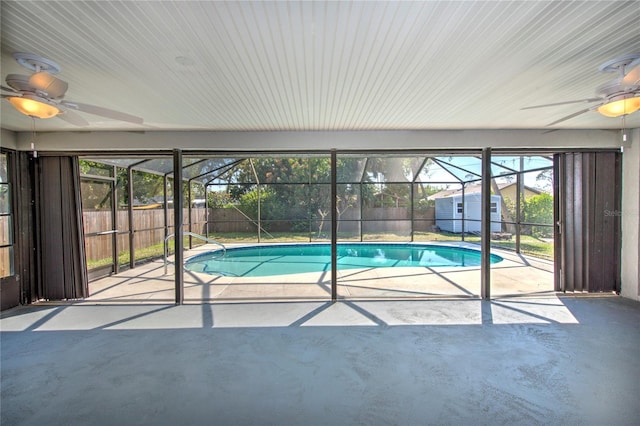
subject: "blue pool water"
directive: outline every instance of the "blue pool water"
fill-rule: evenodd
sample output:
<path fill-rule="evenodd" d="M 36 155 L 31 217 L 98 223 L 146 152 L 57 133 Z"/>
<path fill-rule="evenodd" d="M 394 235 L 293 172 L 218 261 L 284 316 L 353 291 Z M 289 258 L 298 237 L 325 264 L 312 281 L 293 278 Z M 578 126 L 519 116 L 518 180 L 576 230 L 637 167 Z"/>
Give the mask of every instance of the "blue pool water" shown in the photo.
<path fill-rule="evenodd" d="M 331 270 L 331 251 L 330 244 L 286 244 L 282 245 L 255 246 L 228 248 L 225 254 L 220 250 L 215 250 L 191 257 L 184 263 L 187 270 L 221 276 L 230 276 L 253 277 L 328 271 Z M 339 270 L 364 268 L 393 267 L 460 267 L 479 266 L 481 259 L 480 251 L 461 247 L 457 247 L 420 244 L 340 243 L 337 248 L 337 266 Z M 491 264 L 504 260 L 499 256 L 491 254 Z"/>

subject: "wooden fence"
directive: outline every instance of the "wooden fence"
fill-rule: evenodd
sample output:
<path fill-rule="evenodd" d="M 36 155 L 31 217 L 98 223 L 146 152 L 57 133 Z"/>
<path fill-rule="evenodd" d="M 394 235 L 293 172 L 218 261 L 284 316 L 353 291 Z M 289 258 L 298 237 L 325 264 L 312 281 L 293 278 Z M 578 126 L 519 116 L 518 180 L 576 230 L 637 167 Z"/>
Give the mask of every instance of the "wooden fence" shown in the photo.
<path fill-rule="evenodd" d="M 368 233 L 384 232 L 405 234 L 411 230 L 411 216 L 408 208 L 400 207 L 396 208 L 366 208 L 361 211 L 354 209 L 347 210 L 340 217 L 339 232 L 358 233 L 362 222 L 362 231 Z M 241 233 L 257 232 L 257 225 L 237 210 L 226 208 L 209 209 L 207 223 L 207 208 L 191 208 L 191 232 L 203 235 L 208 234 Z M 101 259 L 110 257 L 112 250 L 112 238 L 111 234 L 90 236 L 88 235 L 113 229 L 110 211 L 83 211 L 83 218 L 87 259 Z M 133 210 L 134 249 L 138 250 L 163 243 L 165 236 L 165 214 L 163 209 L 150 209 L 146 210 Z M 120 251 L 129 251 L 129 221 L 128 210 L 117 211 L 118 246 Z M 433 209 L 421 214 L 414 214 L 413 229 L 421 231 L 430 230 L 435 221 L 435 213 Z M 261 224 L 270 232 L 292 232 L 297 224 L 289 219 L 279 221 L 266 221 Z M 167 213 L 167 221 L 168 233 L 173 233 L 174 212 L 171 208 Z M 332 228 L 328 217 L 322 225 L 323 234 L 328 234 Z M 188 209 L 184 209 L 184 230 L 189 231 L 189 216 Z M 306 225 L 310 227 L 309 231 L 316 232 L 320 227 L 320 220 Z"/>
<path fill-rule="evenodd" d="M 174 225 L 174 211 L 171 209 L 167 211 L 167 232 L 165 228 L 165 213 L 163 209 L 150 209 L 146 210 L 133 210 L 134 249 L 138 250 L 164 243 L 165 232 L 173 233 Z M 89 235 L 114 229 L 110 211 L 83 211 L 83 223 L 85 235 L 85 248 L 87 255 L 87 259 L 102 259 L 110 257 L 112 252 L 112 234 L 88 236 Z M 127 210 L 118 210 L 117 215 L 118 245 L 120 251 L 129 251 L 129 216 Z M 192 208 L 192 232 L 199 233 L 204 233 L 206 226 L 206 208 Z M 188 230 L 189 217 L 188 209 L 184 209 L 183 214 L 184 229 Z"/>

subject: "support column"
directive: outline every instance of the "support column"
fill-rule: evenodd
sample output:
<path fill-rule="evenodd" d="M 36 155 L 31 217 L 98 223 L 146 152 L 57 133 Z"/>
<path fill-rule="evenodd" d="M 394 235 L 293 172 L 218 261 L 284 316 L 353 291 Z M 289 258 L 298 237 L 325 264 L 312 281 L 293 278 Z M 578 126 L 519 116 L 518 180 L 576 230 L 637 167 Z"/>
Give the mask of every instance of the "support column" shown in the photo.
<path fill-rule="evenodd" d="M 204 192 L 205 206 L 204 204 L 205 210 L 205 237 L 209 239 L 209 213 L 208 192 L 208 186 L 206 183 L 204 186 Z"/>
<path fill-rule="evenodd" d="M 491 226 L 491 148 L 486 147 L 482 151 L 482 162 L 481 205 L 481 297 L 486 300 L 490 299 L 490 248 Z"/>
<path fill-rule="evenodd" d="M 516 174 L 516 216 L 515 220 L 516 224 L 515 226 L 516 234 L 516 242 L 515 249 L 516 253 L 520 254 L 521 250 L 521 233 L 522 213 L 521 209 L 524 191 L 523 190 L 524 183 L 522 174 L 521 172 Z M 520 171 L 524 170 L 523 169 L 523 156 L 520 156 Z"/>
<path fill-rule="evenodd" d="M 360 242 L 364 242 L 363 235 L 363 213 L 364 209 L 363 190 L 363 186 L 362 179 L 358 185 L 359 187 L 359 213 L 358 226 L 359 230 Z M 338 210 L 333 210 L 336 211 Z"/>
<path fill-rule="evenodd" d="M 410 241 L 414 243 L 414 199 L 415 195 L 414 194 L 414 185 L 413 180 L 410 185 L 410 195 L 411 199 L 410 204 Z"/>
<path fill-rule="evenodd" d="M 168 184 L 168 174 L 165 173 L 163 177 L 163 197 L 164 201 L 163 205 L 164 219 L 164 239 L 170 234 L 169 229 L 169 224 L 168 201 L 168 190 L 167 192 Z"/>
<path fill-rule="evenodd" d="M 114 268 L 114 274 L 119 274 L 119 253 L 120 253 L 118 241 L 119 224 L 118 217 L 118 203 L 119 195 L 118 197 L 117 172 L 117 168 L 114 166 L 112 167 L 114 180 L 111 182 L 112 188 L 112 206 L 113 230 L 115 231 L 112 235 L 113 254 Z"/>
<path fill-rule="evenodd" d="M 190 179 L 188 182 L 187 193 L 188 197 L 188 230 L 190 233 L 193 232 L 192 225 L 192 192 L 191 185 L 192 183 Z M 193 244 L 192 237 L 189 233 L 189 249 L 193 249 Z"/>
<path fill-rule="evenodd" d="M 563 246 L 564 230 L 564 212 L 566 208 L 566 204 L 565 200 L 566 194 L 566 188 L 560 185 L 560 181 L 565 182 L 564 178 L 565 174 L 565 158 L 566 154 L 554 154 L 553 167 L 553 192 L 554 214 L 554 291 L 566 291 L 563 276 L 564 271 L 562 269 L 565 262 Z"/>
<path fill-rule="evenodd" d="M 130 254 L 129 266 L 132 270 L 135 266 L 135 243 L 133 205 L 133 172 L 132 167 L 127 167 L 127 184 L 128 206 L 129 234 L 129 256 Z"/>
<path fill-rule="evenodd" d="M 261 228 L 262 230 L 261 223 L 261 188 L 260 181 L 255 168 L 252 160 L 250 158 L 249 161 L 256 181 L 257 189 L 258 202 L 257 209 L 257 235 L 258 243 L 261 243 Z"/>
<path fill-rule="evenodd" d="M 335 149 L 331 149 L 331 154 L 331 233 L 331 298 L 334 303 L 337 299 L 337 154 Z"/>
<path fill-rule="evenodd" d="M 175 305 L 181 305 L 184 301 L 184 283 L 183 268 L 184 270 L 183 259 L 184 254 L 183 251 L 184 246 L 183 237 L 183 198 L 182 175 L 182 151 L 179 149 L 174 149 L 173 153 L 174 185 L 173 197 L 174 205 L 175 265 Z"/>
<path fill-rule="evenodd" d="M 461 201 L 462 208 L 461 225 L 461 239 L 463 243 L 465 240 L 466 229 L 465 228 L 465 222 L 466 208 L 465 203 L 466 197 L 465 190 L 466 182 L 462 182 L 461 185 L 462 185 L 461 196 L 462 196 Z M 455 213 L 457 210 L 457 205 L 453 206 Z"/>

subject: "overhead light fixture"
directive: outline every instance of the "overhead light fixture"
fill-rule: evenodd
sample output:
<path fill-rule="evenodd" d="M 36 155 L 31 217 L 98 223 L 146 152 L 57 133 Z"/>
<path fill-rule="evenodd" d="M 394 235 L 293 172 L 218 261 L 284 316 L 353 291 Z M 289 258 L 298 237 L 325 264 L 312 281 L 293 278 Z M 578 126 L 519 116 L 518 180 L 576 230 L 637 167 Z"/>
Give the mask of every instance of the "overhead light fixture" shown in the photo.
<path fill-rule="evenodd" d="M 37 96 L 25 94 L 21 97 L 7 97 L 7 100 L 20 112 L 28 116 L 44 119 L 54 117 L 60 113 L 60 110 L 54 105 L 52 105 L 45 100 Z"/>
<path fill-rule="evenodd" d="M 597 108 L 597 111 L 606 116 L 611 117 L 617 117 L 633 113 L 640 110 L 640 96 L 636 96 L 632 94 L 627 94 L 612 98 L 612 101 L 605 104 Z"/>

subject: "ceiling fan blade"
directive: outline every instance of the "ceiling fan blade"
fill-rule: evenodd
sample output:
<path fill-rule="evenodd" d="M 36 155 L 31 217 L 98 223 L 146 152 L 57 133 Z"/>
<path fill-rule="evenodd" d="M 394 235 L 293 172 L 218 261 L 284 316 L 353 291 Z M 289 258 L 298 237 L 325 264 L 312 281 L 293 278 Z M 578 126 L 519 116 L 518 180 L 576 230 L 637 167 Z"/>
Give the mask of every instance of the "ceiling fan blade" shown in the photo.
<path fill-rule="evenodd" d="M 77 126 L 84 127 L 88 126 L 89 124 L 85 119 L 78 114 L 73 111 L 66 109 L 60 111 L 62 112 L 55 117 L 57 117 L 69 123 Z"/>
<path fill-rule="evenodd" d="M 548 124 L 547 126 L 551 126 L 565 121 L 570 119 L 594 109 L 595 108 L 591 107 L 577 112 L 564 117 L 560 119 Z"/>
<path fill-rule="evenodd" d="M 20 94 L 20 92 L 12 88 L 4 86 L 0 86 L 0 88 L 4 91 L 12 92 L 13 93 Z M 13 94 L 12 96 L 14 96 Z"/>
<path fill-rule="evenodd" d="M 122 121 L 138 124 L 143 124 L 143 119 L 139 117 L 106 108 L 82 103 L 64 101 L 60 103 L 66 107 L 71 108 L 84 112 L 112 119 Z"/>
<path fill-rule="evenodd" d="M 622 80 L 622 85 L 627 86 L 633 86 L 640 85 L 640 58 L 633 61 L 630 65 L 629 63 L 630 70 L 624 77 Z"/>
<path fill-rule="evenodd" d="M 548 104 L 532 106 L 521 108 L 521 110 L 523 110 L 539 108 L 555 106 L 571 104 L 578 103 L 589 103 L 598 101 L 602 101 L 602 98 L 589 98 L 585 99 L 577 100 L 561 102 Z"/>
<path fill-rule="evenodd" d="M 46 93 L 50 98 L 61 98 L 66 92 L 68 88 L 68 85 L 65 81 L 61 80 L 47 72 L 41 71 L 30 76 L 28 81 L 30 85 L 36 89 Z"/>

